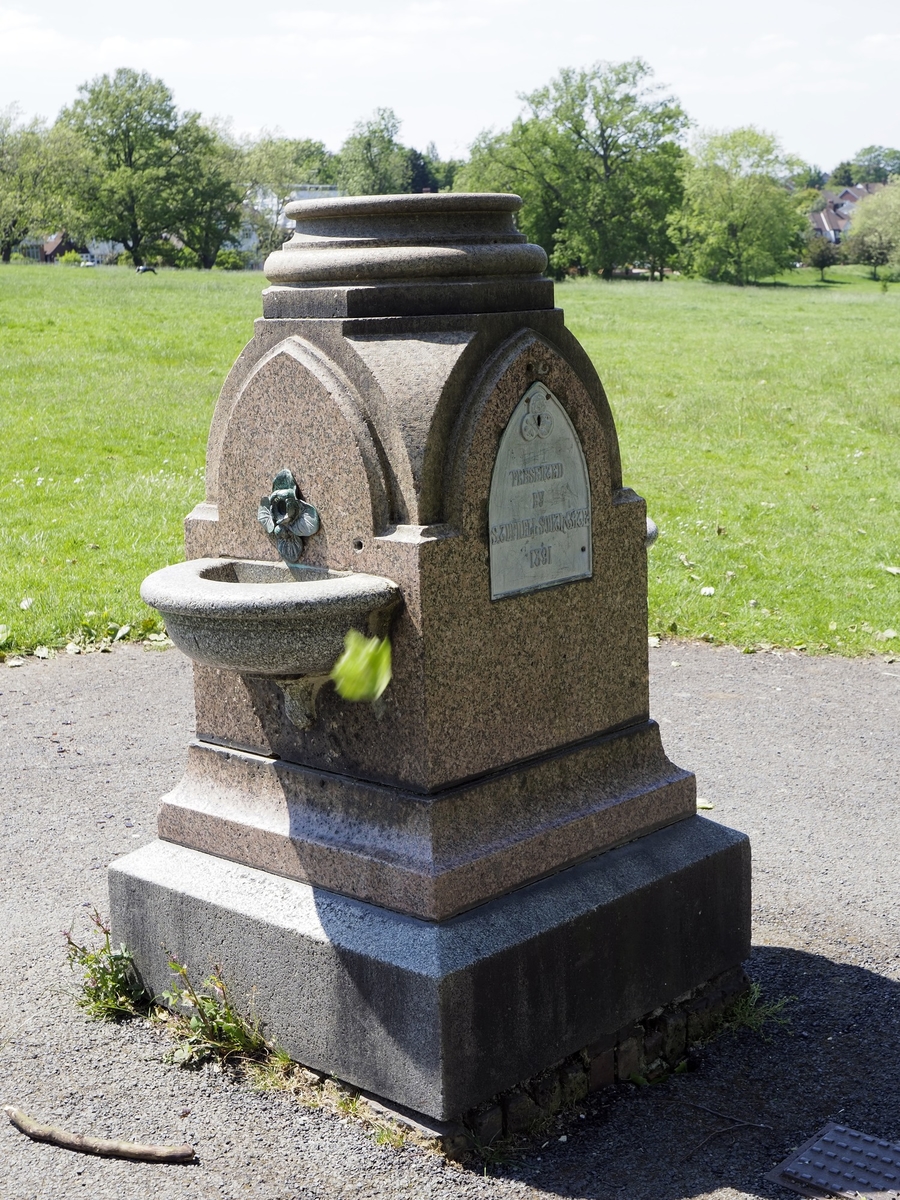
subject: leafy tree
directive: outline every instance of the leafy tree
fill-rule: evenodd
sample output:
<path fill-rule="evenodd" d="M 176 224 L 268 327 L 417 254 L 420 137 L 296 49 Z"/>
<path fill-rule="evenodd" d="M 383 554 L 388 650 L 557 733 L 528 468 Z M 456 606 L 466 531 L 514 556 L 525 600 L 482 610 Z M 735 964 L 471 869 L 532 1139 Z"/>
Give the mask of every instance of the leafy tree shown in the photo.
<path fill-rule="evenodd" d="M 248 183 L 248 190 L 244 216 L 247 224 L 255 231 L 262 253 L 277 249 L 285 239 L 284 212 L 299 184 L 327 184 L 335 182 L 334 157 L 321 142 L 285 138 L 265 131 L 259 140 L 247 148 L 245 169 Z"/>
<path fill-rule="evenodd" d="M 900 174 L 900 150 L 875 145 L 865 147 L 858 152 L 854 160 L 854 183 L 887 182 L 891 175 Z"/>
<path fill-rule="evenodd" d="M 233 242 L 242 220 L 242 207 L 247 189 L 243 182 L 243 156 L 239 147 L 220 129 L 202 124 L 192 115 L 177 128 L 174 144 L 177 148 L 179 169 L 171 184 L 170 199 L 171 210 L 167 220 L 167 233 L 174 236 L 197 256 L 198 264 L 202 269 L 212 269 L 222 246 Z"/>
<path fill-rule="evenodd" d="M 88 178 L 82 178 L 75 198 L 85 228 L 95 237 L 123 243 L 137 266 L 144 262 L 144 246 L 159 239 L 167 230 L 171 214 L 170 195 L 181 163 L 177 136 L 179 119 L 171 92 L 161 80 L 122 67 L 113 76 L 103 75 L 79 87 L 79 98 L 60 114 L 59 123 L 74 131 L 90 154 L 92 165 Z"/>
<path fill-rule="evenodd" d="M 47 144 L 47 131 L 41 123 L 34 121 L 24 125 L 18 125 L 16 108 L 10 108 L 0 113 L 0 260 L 8 264 L 14 247 L 27 235 L 43 229 L 42 223 L 47 215 L 46 186 L 52 163 Z"/>
<path fill-rule="evenodd" d="M 818 233 L 813 233 L 808 238 L 807 248 L 804 258 L 808 266 L 820 270 L 820 281 L 825 282 L 825 272 L 828 267 L 833 266 L 839 261 L 839 254 L 838 249 L 832 241 Z"/>
<path fill-rule="evenodd" d="M 523 97 L 527 109 L 507 133 L 482 135 L 473 147 L 470 162 L 459 174 L 454 187 L 493 187 L 501 178 L 507 190 L 518 191 L 526 202 L 521 224 L 524 230 L 547 249 L 559 271 L 575 264 L 610 276 L 615 267 L 639 258 L 660 269 L 674 249 L 668 234 L 668 211 L 680 202 L 683 152 L 677 142 L 690 122 L 679 104 L 650 81 L 653 73 L 646 63 L 637 58 L 620 64 L 601 62 L 586 70 L 564 69 L 549 85 Z"/>
<path fill-rule="evenodd" d="M 851 186 L 856 182 L 854 164 L 848 161 L 843 161 L 836 166 L 829 177 L 827 183 L 830 188 L 841 188 Z"/>
<path fill-rule="evenodd" d="M 62 137 L 66 132 L 82 147 L 80 165 L 65 189 L 73 200 L 65 222 L 71 233 L 73 225 L 84 235 L 122 243 L 137 266 L 159 253 L 161 245 L 169 258 L 174 238 L 193 253 L 181 257 L 209 269 L 213 264 L 220 246 L 231 241 L 240 223 L 243 196 L 239 151 L 223 130 L 203 124 L 198 113 L 178 113 L 172 93 L 162 80 L 121 67 L 113 76 L 103 75 L 79 87 L 79 98 L 61 113 L 56 127 Z"/>
<path fill-rule="evenodd" d="M 74 220 L 86 235 L 121 242 L 137 266 L 156 249 L 161 239 L 176 236 L 195 251 L 201 265 L 212 266 L 219 246 L 230 238 L 239 223 L 238 209 L 243 192 L 234 176 L 235 153 L 220 132 L 203 124 L 198 113 L 178 113 L 170 90 L 161 80 L 122 67 L 112 76 L 101 76 L 79 88 L 79 99 L 61 113 L 57 125 L 77 138 L 91 166 L 79 174 L 71 188 L 75 205 Z"/>
<path fill-rule="evenodd" d="M 723 133 L 707 133 L 697 144 L 692 165 L 686 176 L 684 206 L 671 225 L 680 244 L 682 261 L 687 272 L 713 280 L 741 285 L 774 275 L 792 265 L 801 252 L 808 224 L 785 185 L 789 172 L 797 165 L 785 156 L 774 136 L 750 126 Z"/>
<path fill-rule="evenodd" d="M 855 208 L 849 235 L 845 240 L 846 252 L 852 261 L 864 263 L 871 267 L 873 280 L 878 278 L 878 268 L 892 264 L 900 265 L 900 182 L 892 182 L 884 189 L 863 199 Z"/>
<path fill-rule="evenodd" d="M 821 192 L 812 188 L 804 188 L 791 191 L 792 200 L 797 211 L 805 215 L 823 210 L 827 203 Z"/>
<path fill-rule="evenodd" d="M 392 109 L 378 108 L 370 121 L 358 122 L 340 150 L 336 167 L 337 182 L 341 191 L 350 195 L 397 194 L 410 192 L 413 173 L 408 150 L 397 141 L 401 123 Z"/>
<path fill-rule="evenodd" d="M 801 162 L 789 177 L 788 182 L 799 191 L 806 191 L 811 190 L 820 191 L 825 185 L 828 177 L 824 171 L 816 165 Z"/>
<path fill-rule="evenodd" d="M 424 154 L 415 149 L 409 149 L 408 154 L 411 171 L 410 192 L 430 191 L 434 192 L 451 190 L 456 173 L 461 165 L 460 160 L 441 160 L 435 145 L 432 141 L 428 146 Z"/>
<path fill-rule="evenodd" d="M 553 253 L 556 236 L 561 227 L 566 206 L 566 178 L 561 163 L 564 154 L 554 144 L 556 132 L 538 120 L 518 118 L 509 131 L 496 134 L 491 131 L 484 131 L 471 146 L 469 160 L 454 177 L 454 190 L 517 193 L 525 202 L 517 220 L 519 228 L 531 242 L 542 246 L 549 254 Z"/>

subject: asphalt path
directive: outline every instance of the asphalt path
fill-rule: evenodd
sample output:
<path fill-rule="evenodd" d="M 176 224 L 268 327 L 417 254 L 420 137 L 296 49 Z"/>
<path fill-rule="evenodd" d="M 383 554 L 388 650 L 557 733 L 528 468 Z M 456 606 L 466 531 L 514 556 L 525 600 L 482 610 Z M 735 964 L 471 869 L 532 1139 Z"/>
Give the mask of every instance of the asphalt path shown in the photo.
<path fill-rule="evenodd" d="M 377 1146 L 357 1124 L 278 1095 L 254 1093 L 211 1067 L 192 1072 L 164 1063 L 165 1035 L 141 1022 L 108 1025 L 90 1021 L 75 1005 L 61 931 L 87 935 L 91 907 L 107 912 L 106 867 L 110 860 L 152 839 L 157 799 L 178 780 L 193 724 L 189 664 L 178 654 L 123 646 L 110 653 L 0 667 L 0 1104 L 14 1104 L 41 1120 L 101 1136 L 196 1144 L 199 1161 L 193 1166 L 166 1166 L 97 1159 L 30 1142 L 0 1118 L 0 1197 L 10 1200 L 113 1200 L 264 1197 L 268 1200 L 351 1198 L 573 1197 L 582 1200 L 729 1200 L 790 1195 L 762 1178 L 767 1170 L 829 1120 L 900 1141 L 900 736 L 900 664 L 884 656 L 860 660 L 769 653 L 747 656 L 733 649 L 669 642 L 651 650 L 652 708 L 672 760 L 695 771 L 708 816 L 750 834 L 754 859 L 754 950 L 747 967 L 769 1002 L 788 996 L 789 1027 L 725 1036 L 704 1052 L 698 1070 L 651 1087 L 620 1086 L 594 1096 L 539 1144 L 484 1169 L 451 1165 L 419 1149 Z"/>

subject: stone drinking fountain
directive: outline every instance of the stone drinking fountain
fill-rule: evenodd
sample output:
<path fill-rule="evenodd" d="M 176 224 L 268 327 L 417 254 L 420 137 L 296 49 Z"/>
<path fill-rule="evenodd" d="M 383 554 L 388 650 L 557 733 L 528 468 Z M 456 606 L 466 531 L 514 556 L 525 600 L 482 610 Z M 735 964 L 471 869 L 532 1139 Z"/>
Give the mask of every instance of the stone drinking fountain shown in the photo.
<path fill-rule="evenodd" d="M 622 480 L 615 426 L 597 372 L 555 306 L 544 253 L 515 230 L 519 198 L 510 195 L 429 194 L 304 201 L 288 207 L 297 232 L 267 260 L 263 316 L 224 384 L 208 438 L 207 497 L 186 519 L 186 561 L 150 575 L 141 594 L 163 613 L 171 639 L 194 660 L 196 730 L 181 783 L 160 802 L 158 840 L 116 861 L 109 871 L 114 934 L 131 948 L 147 989 L 158 994 L 170 985 L 169 955 L 186 963 L 198 980 L 218 965 L 236 998 L 249 994 L 269 1036 L 301 1063 L 432 1118 L 451 1119 L 587 1047 L 613 1044 L 617 1032 L 738 966 L 749 952 L 749 843 L 744 836 L 696 815 L 695 777 L 669 762 L 648 710 L 646 505 Z M 343 700 L 328 677 L 350 631 L 391 639 L 393 677 L 375 704 Z"/>

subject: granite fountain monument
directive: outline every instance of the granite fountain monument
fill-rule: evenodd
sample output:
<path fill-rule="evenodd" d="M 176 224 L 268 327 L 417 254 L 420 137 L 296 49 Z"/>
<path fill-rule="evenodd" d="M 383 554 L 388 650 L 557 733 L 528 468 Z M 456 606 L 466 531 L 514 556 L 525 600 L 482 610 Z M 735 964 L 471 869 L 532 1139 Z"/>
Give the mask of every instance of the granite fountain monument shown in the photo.
<path fill-rule="evenodd" d="M 149 577 L 142 595 L 163 613 L 172 640 L 193 659 L 197 726 L 182 780 L 160 803 L 157 840 L 112 863 L 110 885 L 114 934 L 130 947 L 147 988 L 159 994 L 169 983 L 169 953 L 201 976 L 218 965 L 236 997 L 250 994 L 270 1036 L 303 1064 L 432 1118 L 450 1119 L 739 965 L 749 951 L 749 841 L 696 813 L 695 777 L 668 760 L 649 709 L 647 618 L 647 518 L 643 499 L 623 484 L 616 429 L 596 370 L 555 306 L 544 253 L 515 228 L 518 197 L 488 193 L 317 199 L 290 206 L 297 232 L 267 262 L 262 318 L 223 385 L 209 436 L 205 500 L 186 518 L 186 560 Z M 393 679 L 375 704 L 342 700 L 328 676 L 350 630 L 391 639 Z"/>

